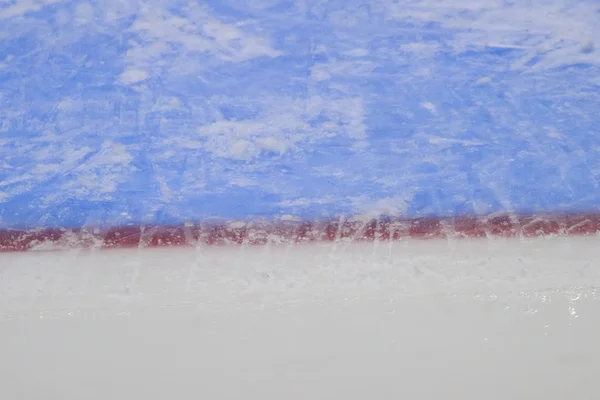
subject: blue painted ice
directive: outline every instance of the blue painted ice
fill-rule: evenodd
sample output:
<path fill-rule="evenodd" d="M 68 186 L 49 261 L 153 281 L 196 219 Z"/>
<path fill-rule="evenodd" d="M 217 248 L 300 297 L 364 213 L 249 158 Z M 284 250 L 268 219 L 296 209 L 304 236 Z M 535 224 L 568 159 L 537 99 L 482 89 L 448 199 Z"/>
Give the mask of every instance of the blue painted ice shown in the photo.
<path fill-rule="evenodd" d="M 474 213 L 597 210 L 600 202 L 600 2 L 588 1 L 536 0 L 530 2 L 449 0 L 392 1 L 318 0 L 120 1 L 0 0 L 0 227 L 68 226 L 182 222 L 212 217 L 237 219 L 291 215 L 307 218 L 370 213 L 414 216 Z"/>

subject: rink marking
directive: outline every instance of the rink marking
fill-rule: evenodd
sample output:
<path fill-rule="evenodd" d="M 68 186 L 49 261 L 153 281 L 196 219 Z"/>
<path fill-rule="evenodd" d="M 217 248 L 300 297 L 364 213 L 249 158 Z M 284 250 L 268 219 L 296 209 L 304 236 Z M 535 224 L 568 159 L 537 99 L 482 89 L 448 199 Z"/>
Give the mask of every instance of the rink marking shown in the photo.
<path fill-rule="evenodd" d="M 126 226 L 103 228 L 74 228 L 0 229 L 0 252 L 55 250 L 79 248 L 109 249 L 116 248 L 145 248 L 179 246 L 191 247 L 202 245 L 257 245 L 312 242 L 350 242 L 397 241 L 409 238 L 416 239 L 428 239 L 518 237 L 594 235 L 600 232 L 600 214 L 581 214 L 555 214 L 521 215 L 499 214 L 484 216 L 465 216 L 442 218 L 361 218 L 320 221 L 301 221 L 291 220 L 214 223 L 186 223 L 179 226 Z"/>

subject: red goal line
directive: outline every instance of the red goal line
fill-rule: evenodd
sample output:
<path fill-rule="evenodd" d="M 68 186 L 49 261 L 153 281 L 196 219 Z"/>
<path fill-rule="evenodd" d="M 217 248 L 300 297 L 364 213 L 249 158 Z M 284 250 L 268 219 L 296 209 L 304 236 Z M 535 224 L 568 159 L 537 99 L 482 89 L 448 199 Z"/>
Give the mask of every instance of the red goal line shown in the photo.
<path fill-rule="evenodd" d="M 572 214 L 550 214 L 528 215 L 497 214 L 485 216 L 470 216 L 431 218 L 366 218 L 338 219 L 322 221 L 256 220 L 248 222 L 198 223 L 188 223 L 177 226 L 149 225 L 141 226 L 123 226 L 106 228 L 88 227 L 71 229 L 61 228 L 0 229 L 0 252 L 89 248 L 103 249 L 214 245 L 257 245 L 291 243 L 347 241 L 397 241 L 410 238 L 418 239 L 521 237 L 586 235 L 594 235 L 600 232 L 600 213 L 576 213 Z"/>

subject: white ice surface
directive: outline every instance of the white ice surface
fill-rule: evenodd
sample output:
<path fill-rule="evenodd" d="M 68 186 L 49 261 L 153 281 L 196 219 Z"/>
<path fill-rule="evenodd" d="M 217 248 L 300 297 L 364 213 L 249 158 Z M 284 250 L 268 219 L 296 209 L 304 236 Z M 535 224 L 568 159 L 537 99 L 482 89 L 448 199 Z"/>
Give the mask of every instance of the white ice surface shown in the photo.
<path fill-rule="evenodd" d="M 408 241 L 402 243 L 302 245 L 288 247 L 216 248 L 0 254 L 0 399 L 475 399 L 596 399 L 600 390 L 600 302 L 596 288 L 600 287 L 600 237 L 522 240 Z"/>

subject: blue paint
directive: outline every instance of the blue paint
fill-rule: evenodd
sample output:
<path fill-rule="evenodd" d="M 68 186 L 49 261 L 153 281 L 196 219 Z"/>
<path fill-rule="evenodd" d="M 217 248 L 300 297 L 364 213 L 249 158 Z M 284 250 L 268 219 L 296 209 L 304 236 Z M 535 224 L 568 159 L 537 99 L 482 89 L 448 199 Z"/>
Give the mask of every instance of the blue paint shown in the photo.
<path fill-rule="evenodd" d="M 562 1 L 474 9 L 459 3 L 441 2 L 438 9 L 425 2 L 373 1 L 368 5 L 352 1 L 210 1 L 195 5 L 184 2 L 122 2 L 107 0 L 88 3 L 81 1 L 43 5 L 37 10 L 23 3 L 2 3 L 0 12 L 0 227 L 111 225 L 149 223 L 170 224 L 190 220 L 271 218 L 286 214 L 309 218 L 325 218 L 340 214 L 380 213 L 413 216 L 484 214 L 497 211 L 538 212 L 597 210 L 600 203 L 600 63 L 598 31 L 589 17 L 596 9 L 593 1 L 564 8 L 564 19 L 544 19 L 544 6 L 555 11 Z M 526 14 L 530 6 L 539 11 L 522 27 L 513 7 Z M 573 25 L 589 27 L 590 38 L 572 35 Z"/>

